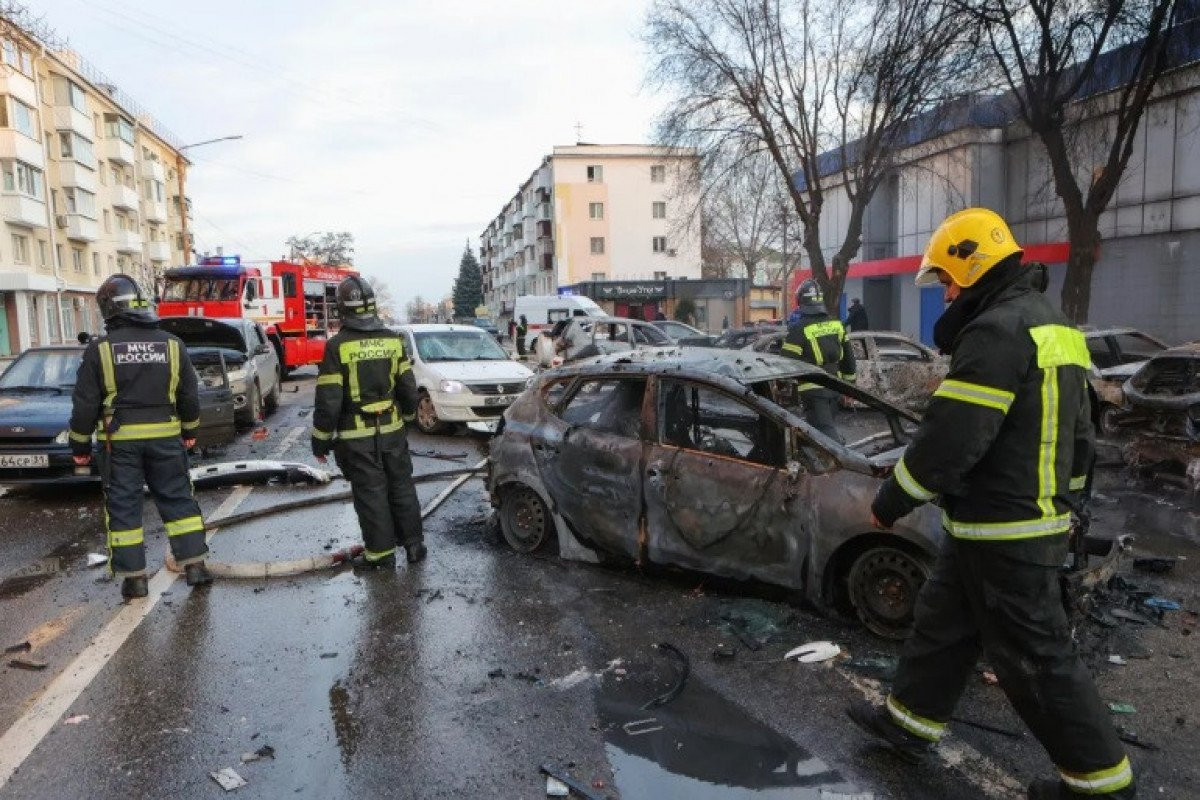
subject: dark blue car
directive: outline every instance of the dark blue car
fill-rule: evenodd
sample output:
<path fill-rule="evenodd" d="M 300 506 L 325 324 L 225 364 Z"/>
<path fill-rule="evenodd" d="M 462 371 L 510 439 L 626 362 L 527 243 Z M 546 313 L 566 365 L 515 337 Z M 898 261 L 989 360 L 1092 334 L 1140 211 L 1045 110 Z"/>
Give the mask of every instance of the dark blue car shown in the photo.
<path fill-rule="evenodd" d="M 72 461 L 68 433 L 73 388 L 83 351 L 82 345 L 31 348 L 18 357 L 0 377 L 0 484 L 76 483 L 97 480 L 99 476 L 94 458 L 91 466 L 77 469 Z M 219 356 L 198 352 L 192 355 L 200 380 L 201 424 L 197 434 L 197 447 L 215 446 L 231 441 L 234 435 L 233 404 L 225 367 Z"/>

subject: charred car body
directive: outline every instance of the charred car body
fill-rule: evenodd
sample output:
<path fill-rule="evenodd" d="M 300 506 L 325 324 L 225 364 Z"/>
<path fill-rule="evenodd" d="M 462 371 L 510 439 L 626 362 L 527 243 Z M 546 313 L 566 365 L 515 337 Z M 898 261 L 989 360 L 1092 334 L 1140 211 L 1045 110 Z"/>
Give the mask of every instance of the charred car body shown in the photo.
<path fill-rule="evenodd" d="M 1126 460 L 1136 466 L 1151 466 L 1164 463 L 1182 468 L 1192 488 L 1200 488 L 1200 344 L 1190 344 L 1168 350 L 1149 360 L 1125 383 L 1123 391 L 1129 410 L 1121 416 L 1120 427 L 1135 434 L 1125 449 Z"/>

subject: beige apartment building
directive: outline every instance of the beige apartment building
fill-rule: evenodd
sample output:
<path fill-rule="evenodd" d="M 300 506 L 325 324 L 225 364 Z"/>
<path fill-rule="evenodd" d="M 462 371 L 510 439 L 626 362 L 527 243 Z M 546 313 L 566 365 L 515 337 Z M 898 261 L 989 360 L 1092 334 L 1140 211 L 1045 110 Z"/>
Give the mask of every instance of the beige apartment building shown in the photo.
<path fill-rule="evenodd" d="M 701 268 L 699 224 L 689 224 L 699 198 L 693 178 L 699 159 L 695 150 L 646 145 L 580 145 L 555 147 L 481 234 L 481 265 L 485 302 L 495 319 L 510 315 L 517 295 L 550 294 L 578 284 L 700 278 Z"/>
<path fill-rule="evenodd" d="M 109 274 L 129 273 L 149 288 L 167 266 L 186 263 L 191 241 L 184 241 L 192 209 L 182 189 L 187 165 L 172 137 L 72 51 L 53 51 L 33 35 L 0 18 L 0 215 L 0 358 L 20 353 L 28 347 L 74 341 L 80 331 L 98 331 L 101 325 L 93 301 L 95 289 Z"/>

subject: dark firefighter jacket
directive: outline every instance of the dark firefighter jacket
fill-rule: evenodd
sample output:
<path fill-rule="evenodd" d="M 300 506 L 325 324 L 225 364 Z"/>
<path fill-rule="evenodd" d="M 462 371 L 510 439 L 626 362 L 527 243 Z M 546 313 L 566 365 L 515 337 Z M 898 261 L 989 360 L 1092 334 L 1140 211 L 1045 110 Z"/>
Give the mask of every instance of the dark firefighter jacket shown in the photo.
<path fill-rule="evenodd" d="M 924 502 L 941 497 L 943 524 L 950 535 L 965 540 L 1024 540 L 1067 532 L 1070 522 L 1069 493 L 1083 490 L 1094 447 L 1087 388 L 1090 359 L 1083 335 L 1066 321 L 1044 295 L 1044 267 L 1021 267 L 1016 261 L 973 301 L 975 305 L 955 323 L 962 325 L 952 341 L 950 371 L 934 395 L 915 438 L 877 495 L 872 511 L 886 526 Z M 954 317 L 954 303 L 945 314 Z"/>
<path fill-rule="evenodd" d="M 402 430 L 406 419 L 411 420 L 417 408 L 417 388 L 401 336 L 384 327 L 368 331 L 344 328 L 327 342 L 317 381 L 312 438 L 313 453 L 323 456 L 330 451 L 334 440 L 365 439 Z"/>
<path fill-rule="evenodd" d="M 90 341 L 84 352 L 74 388 L 69 436 L 75 455 L 91 454 L 93 432 L 102 441 L 143 440 L 194 435 L 199 423 L 198 379 L 184 345 L 178 338 L 153 326 L 118 322 L 115 326 L 110 323 L 108 333 Z"/>
<path fill-rule="evenodd" d="M 812 313 L 806 312 L 794 313 L 789 319 L 789 327 L 781 350 L 782 354 L 821 367 L 831 374 L 837 374 L 845 380 L 854 380 L 856 367 L 852 351 L 846 340 L 846 330 L 841 322 L 831 318 L 823 311 Z"/>

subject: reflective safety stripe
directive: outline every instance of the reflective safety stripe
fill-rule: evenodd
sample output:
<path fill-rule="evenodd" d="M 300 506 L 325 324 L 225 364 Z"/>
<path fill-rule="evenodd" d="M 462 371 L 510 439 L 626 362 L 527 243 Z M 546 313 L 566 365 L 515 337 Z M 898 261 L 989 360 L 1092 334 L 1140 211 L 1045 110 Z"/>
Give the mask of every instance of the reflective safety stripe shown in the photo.
<path fill-rule="evenodd" d="M 939 741 L 945 733 L 946 724 L 918 716 L 910 711 L 892 696 L 888 695 L 886 702 L 887 707 L 894 721 L 901 727 L 913 734 L 927 740 L 935 742 Z"/>
<path fill-rule="evenodd" d="M 363 554 L 366 560 L 371 561 L 377 561 L 394 554 L 396 552 L 396 548 L 394 547 L 384 551 L 373 551 L 364 549 Z"/>
<path fill-rule="evenodd" d="M 397 371 L 397 377 L 401 376 L 412 369 L 410 361 L 406 358 L 402 358 L 399 363 L 401 363 Z"/>
<path fill-rule="evenodd" d="M 343 376 L 339 373 L 331 373 L 318 376 L 316 386 L 331 385 L 343 386 Z"/>
<path fill-rule="evenodd" d="M 115 403 L 117 389 L 115 377 L 114 361 L 111 344 L 106 341 L 99 346 L 99 350 L 105 393 L 103 407 L 106 413 L 111 413 Z"/>
<path fill-rule="evenodd" d="M 187 421 L 181 422 L 181 429 L 184 431 L 191 431 L 197 429 L 200 425 L 198 418 L 197 420 Z"/>
<path fill-rule="evenodd" d="M 793 353 L 800 358 L 804 358 L 804 350 L 800 345 L 784 342 L 781 347 L 781 352 Z"/>
<path fill-rule="evenodd" d="M 803 383 L 798 385 L 798 391 L 802 392 L 816 390 L 825 388 L 817 384 L 811 383 Z"/>
<path fill-rule="evenodd" d="M 169 422 L 133 424 L 123 424 L 111 435 L 105 432 L 102 425 L 97 431 L 100 438 L 107 441 L 126 441 L 154 439 L 180 435 L 182 430 L 179 420 L 173 420 Z"/>
<path fill-rule="evenodd" d="M 319 430 L 319 429 L 314 428 L 312 432 L 312 437 L 321 440 L 332 440 L 332 433 Z"/>
<path fill-rule="evenodd" d="M 196 515 L 176 520 L 168 521 L 164 523 L 168 536 L 176 536 L 205 530 L 201 515 Z"/>
<path fill-rule="evenodd" d="M 961 522 L 952 520 L 943 512 L 942 522 L 945 529 L 954 537 L 975 540 L 1004 540 L 1032 538 L 1063 533 L 1070 529 L 1070 514 L 1056 515 L 1034 520 L 1006 522 Z"/>
<path fill-rule="evenodd" d="M 1083 333 L 1073 328 L 1059 325 L 1043 325 L 1030 328 L 1029 332 L 1037 347 L 1038 366 L 1043 369 L 1064 366 L 1077 366 L 1086 370 L 1091 368 L 1091 359 Z"/>
<path fill-rule="evenodd" d="M 810 343 L 816 365 L 822 365 L 824 360 L 823 354 L 819 345 L 818 339 L 827 336 L 837 336 L 840 341 L 844 336 L 844 328 L 841 322 L 834 320 L 830 320 L 812 324 L 803 328 L 803 332 Z"/>
<path fill-rule="evenodd" d="M 377 428 L 373 425 L 369 427 L 359 427 L 352 429 L 340 429 L 338 432 L 338 438 L 343 440 L 350 439 L 366 438 L 376 435 L 377 431 L 381 435 L 395 432 L 403 429 L 404 423 L 403 419 L 399 419 L 394 422 L 382 425 Z M 358 421 L 362 421 L 360 417 Z"/>
<path fill-rule="evenodd" d="M 380 414 L 392 409 L 394 406 L 393 400 L 383 400 L 377 402 L 365 404 L 361 406 L 362 412 L 373 414 Z"/>
<path fill-rule="evenodd" d="M 894 468 L 894 474 L 900 487 L 912 498 L 919 501 L 926 502 L 934 498 L 935 494 L 924 487 L 913 477 L 902 458 Z"/>
<path fill-rule="evenodd" d="M 855 381 L 856 377 L 856 373 L 839 373 L 839 377 L 845 381 L 851 382 Z"/>
<path fill-rule="evenodd" d="M 1086 486 L 1086 476 L 1075 476 L 1070 478 L 1069 487 L 1069 491 L 1082 491 Z"/>
<path fill-rule="evenodd" d="M 109 531 L 108 536 L 108 542 L 110 548 L 141 545 L 144 541 L 143 527 L 135 529 L 119 531 Z"/>
<path fill-rule="evenodd" d="M 170 375 L 168 389 L 168 402 L 172 407 L 175 405 L 178 386 L 180 378 L 180 371 L 181 367 L 177 341 L 173 339 L 168 340 L 168 359 Z"/>
<path fill-rule="evenodd" d="M 90 442 L 92 438 L 92 434 L 80 434 L 70 430 L 69 435 L 69 439 L 78 442 Z"/>
<path fill-rule="evenodd" d="M 1057 452 L 1059 405 L 1058 374 L 1056 367 L 1043 368 L 1043 378 L 1041 392 L 1042 415 L 1038 467 L 1038 504 L 1044 516 L 1053 516 L 1055 512 L 1053 500 L 1057 487 L 1056 460 Z"/>
<path fill-rule="evenodd" d="M 1074 791 L 1085 794 L 1097 795 L 1113 793 L 1132 785 L 1133 777 L 1129 760 L 1126 755 L 1116 766 L 1098 771 L 1083 773 L 1070 772 L 1060 768 L 1060 774 L 1064 782 Z"/>
<path fill-rule="evenodd" d="M 979 384 L 956 380 L 945 379 L 934 393 L 934 397 L 943 397 L 996 409 L 1006 414 L 1015 399 L 1015 393 Z"/>
<path fill-rule="evenodd" d="M 363 362 L 386 360 L 390 362 L 389 376 L 396 372 L 396 362 L 405 355 L 400 339 L 392 337 L 380 337 L 345 341 L 340 344 L 338 352 L 339 362 L 346 368 L 349 379 L 349 390 L 351 399 L 355 402 L 361 401 L 361 392 L 359 380 L 358 367 Z M 394 386 L 389 386 L 386 393 L 390 395 Z"/>

